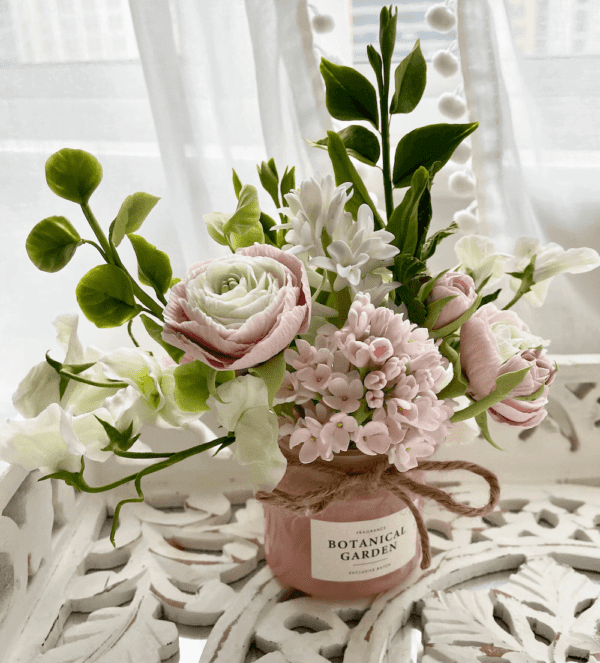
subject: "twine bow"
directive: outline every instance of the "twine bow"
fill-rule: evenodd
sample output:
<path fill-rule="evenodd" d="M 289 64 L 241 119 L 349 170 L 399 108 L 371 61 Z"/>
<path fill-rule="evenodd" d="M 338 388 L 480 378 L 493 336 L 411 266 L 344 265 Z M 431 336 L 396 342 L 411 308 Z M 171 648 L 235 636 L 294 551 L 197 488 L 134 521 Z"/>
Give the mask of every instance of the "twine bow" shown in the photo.
<path fill-rule="evenodd" d="M 421 542 L 422 554 L 421 569 L 427 569 L 431 563 L 431 553 L 428 532 L 420 512 L 413 502 L 408 492 L 436 501 L 443 507 L 456 514 L 470 516 L 480 516 L 489 514 L 497 505 L 500 495 L 500 488 L 497 476 L 492 472 L 476 464 L 463 461 L 420 461 L 417 469 L 426 471 L 431 470 L 447 471 L 456 470 L 465 470 L 481 476 L 490 486 L 490 497 L 488 503 L 482 507 L 472 507 L 458 502 L 448 493 L 438 488 L 417 481 L 407 473 L 399 472 L 394 466 L 389 464 L 387 457 L 382 457 L 382 462 L 374 464 L 371 468 L 356 473 L 333 466 L 322 466 L 317 469 L 331 477 L 332 481 L 322 488 L 298 495 L 294 495 L 276 488 L 272 492 L 258 491 L 254 498 L 265 503 L 283 507 L 293 512 L 308 516 L 321 512 L 334 500 L 343 500 L 357 489 L 369 492 L 375 492 L 382 489 L 388 490 L 398 497 L 410 510 L 415 519 Z M 288 465 L 297 466 L 304 465 L 296 458 L 288 458 Z"/>

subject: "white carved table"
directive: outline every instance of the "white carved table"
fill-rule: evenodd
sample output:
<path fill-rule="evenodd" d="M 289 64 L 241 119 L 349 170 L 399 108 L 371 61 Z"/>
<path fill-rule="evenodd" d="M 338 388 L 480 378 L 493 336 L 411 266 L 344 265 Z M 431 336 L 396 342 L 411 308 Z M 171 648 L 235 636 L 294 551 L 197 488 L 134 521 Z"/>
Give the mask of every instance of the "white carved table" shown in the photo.
<path fill-rule="evenodd" d="M 510 452 L 481 460 L 485 443 L 447 449 L 443 458 L 467 457 L 499 471 L 503 486 L 500 507 L 487 518 L 456 517 L 429 503 L 425 512 L 434 555 L 431 569 L 416 572 L 407 584 L 372 599 L 338 603 L 312 599 L 280 585 L 263 562 L 262 510 L 236 468 L 224 458 L 204 459 L 186 476 L 183 470 L 147 487 L 147 503 L 124 506 L 115 549 L 108 540 L 114 498 L 108 503 L 99 495 L 76 496 L 63 483 L 37 482 L 35 474 L 27 476 L 16 468 L 0 468 L 0 663 L 242 663 L 260 661 L 264 663 L 472 663 L 600 661 L 600 357 L 563 358 L 551 408 L 555 422 L 520 438 L 516 432 L 494 427 L 495 439 Z M 486 499 L 483 487 L 437 474 L 434 478 L 462 501 L 481 505 Z"/>

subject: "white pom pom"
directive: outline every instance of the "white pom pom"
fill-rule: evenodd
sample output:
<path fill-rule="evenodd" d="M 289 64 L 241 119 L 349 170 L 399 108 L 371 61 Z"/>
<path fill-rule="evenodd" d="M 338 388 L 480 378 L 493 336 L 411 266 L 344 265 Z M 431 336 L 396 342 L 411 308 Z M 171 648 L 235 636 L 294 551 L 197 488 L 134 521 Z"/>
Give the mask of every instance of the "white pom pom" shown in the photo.
<path fill-rule="evenodd" d="M 451 93 L 445 93 L 440 96 L 438 103 L 439 111 L 445 116 L 452 119 L 459 119 L 466 111 L 466 104 L 461 98 Z"/>
<path fill-rule="evenodd" d="M 458 164 L 462 164 L 466 163 L 471 156 L 471 147 L 468 143 L 462 142 L 458 146 L 450 158 L 450 160 Z"/>
<path fill-rule="evenodd" d="M 452 54 L 447 51 L 441 50 L 436 53 L 433 57 L 433 66 L 443 77 L 450 77 L 456 74 L 459 69 L 459 60 Z"/>
<path fill-rule="evenodd" d="M 332 31 L 335 26 L 335 22 L 333 16 L 326 14 L 320 14 L 313 17 L 312 22 L 312 26 L 314 31 L 319 34 L 328 33 Z"/>
<path fill-rule="evenodd" d="M 448 181 L 450 190 L 457 195 L 467 197 L 473 197 L 476 191 L 475 186 L 475 180 L 466 173 L 462 171 L 458 171 L 451 174 Z"/>
<path fill-rule="evenodd" d="M 466 209 L 455 213 L 452 220 L 457 223 L 459 229 L 462 233 L 469 234 L 477 233 L 479 226 L 479 222 L 478 218 Z"/>
<path fill-rule="evenodd" d="M 448 32 L 456 25 L 456 18 L 453 12 L 449 8 L 442 4 L 437 4 L 428 9 L 425 15 L 427 21 L 431 27 L 440 32 Z"/>

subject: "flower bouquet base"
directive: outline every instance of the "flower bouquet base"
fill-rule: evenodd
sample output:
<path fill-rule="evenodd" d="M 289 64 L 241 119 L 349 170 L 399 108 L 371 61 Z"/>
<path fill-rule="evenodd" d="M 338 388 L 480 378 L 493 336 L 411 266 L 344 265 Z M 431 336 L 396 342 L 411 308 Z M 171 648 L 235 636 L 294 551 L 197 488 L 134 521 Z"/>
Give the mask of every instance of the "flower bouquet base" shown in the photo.
<path fill-rule="evenodd" d="M 263 501 L 265 520 L 265 553 L 267 562 L 274 574 L 282 583 L 314 596 L 337 600 L 374 595 L 396 586 L 410 576 L 421 560 L 421 547 L 416 522 L 411 511 L 396 495 L 385 489 L 368 490 L 364 477 L 381 464 L 381 457 L 367 456 L 356 449 L 337 455 L 329 462 L 320 459 L 308 465 L 300 464 L 296 450 L 280 446 L 288 461 L 286 474 L 277 487 L 277 494 L 286 493 L 288 506 Z M 340 500 L 334 495 L 318 496 L 331 485 L 332 472 L 357 481 Z M 424 501 L 422 497 L 407 491 L 415 508 L 422 511 Z M 418 482 L 422 478 L 423 472 L 414 470 L 407 473 Z M 318 500 L 316 504 L 310 501 L 315 494 Z M 265 493 L 256 496 L 265 500 Z"/>

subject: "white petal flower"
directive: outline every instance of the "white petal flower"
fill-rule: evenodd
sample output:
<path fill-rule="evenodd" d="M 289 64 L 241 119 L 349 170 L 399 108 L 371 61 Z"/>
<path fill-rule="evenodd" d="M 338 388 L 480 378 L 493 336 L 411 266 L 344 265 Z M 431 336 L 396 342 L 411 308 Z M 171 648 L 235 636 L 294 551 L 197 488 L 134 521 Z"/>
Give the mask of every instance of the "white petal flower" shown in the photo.
<path fill-rule="evenodd" d="M 20 421 L 7 421 L 0 429 L 0 458 L 5 461 L 21 465 L 27 470 L 41 469 L 45 474 L 62 470 L 77 472 L 81 469 L 81 456 L 85 455 L 86 448 L 74 433 L 70 415 L 62 410 L 58 404 L 52 403 L 36 417 Z"/>
<path fill-rule="evenodd" d="M 455 243 L 455 252 L 460 262 L 459 266 L 454 270 L 471 275 L 477 287 L 489 277 L 488 286 L 498 282 L 503 276 L 505 271 L 504 263 L 511 259 L 509 255 L 495 252 L 493 243 L 489 238 L 473 234 L 462 237 Z"/>
<path fill-rule="evenodd" d="M 287 462 L 278 445 L 279 424 L 277 416 L 266 407 L 256 407 L 245 411 L 240 418 L 235 429 L 236 438 L 234 456 L 235 460 L 247 468 L 250 480 L 255 490 L 271 491 L 281 480 L 285 473 Z"/>
<path fill-rule="evenodd" d="M 263 380 L 257 377 L 249 375 L 243 375 L 221 385 L 216 389 L 221 402 L 212 396 L 207 399 L 207 404 L 216 417 L 219 424 L 229 432 L 234 432 L 238 422 L 245 411 L 256 407 L 268 407 L 268 393 L 267 388 Z"/>
<path fill-rule="evenodd" d="M 541 240 L 522 236 L 517 238 L 514 251 L 513 266 L 509 271 L 522 272 L 527 266 L 535 254 L 536 258 L 533 277 L 535 284 L 530 292 L 523 297 L 533 305 L 540 306 L 544 303 L 551 279 L 562 273 L 583 273 L 594 269 L 600 266 L 600 255 L 593 249 L 585 247 L 566 250 L 556 243 L 552 242 L 542 247 Z M 511 279 L 511 287 L 516 291 L 522 282 L 518 279 Z"/>
<path fill-rule="evenodd" d="M 107 434 L 102 425 L 98 422 L 97 417 L 114 426 L 114 421 L 109 411 L 103 407 L 93 412 L 83 414 L 72 418 L 71 423 L 72 429 L 79 441 L 84 445 L 85 449 L 84 455 L 94 461 L 103 462 L 107 460 L 113 453 L 109 451 L 102 451 L 103 448 L 107 446 L 110 441 Z"/>

